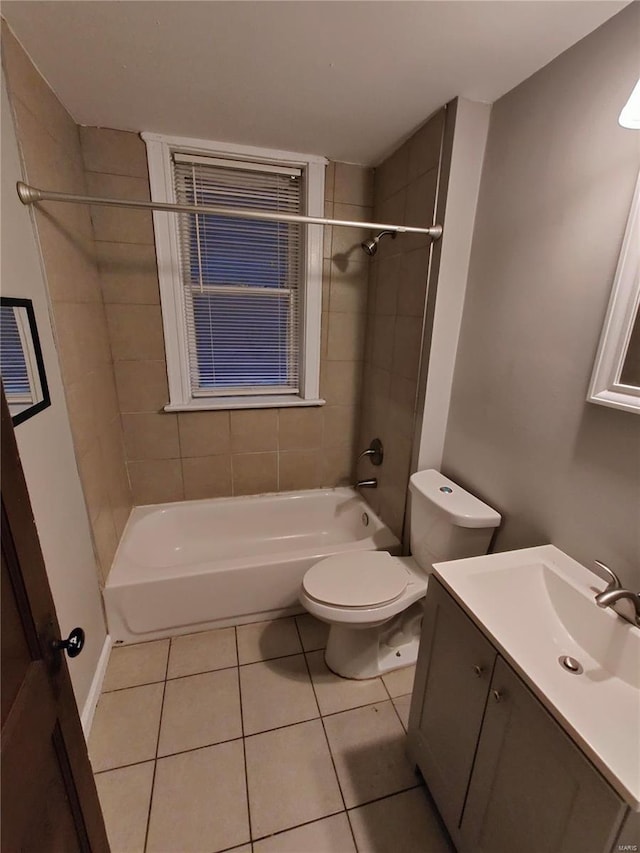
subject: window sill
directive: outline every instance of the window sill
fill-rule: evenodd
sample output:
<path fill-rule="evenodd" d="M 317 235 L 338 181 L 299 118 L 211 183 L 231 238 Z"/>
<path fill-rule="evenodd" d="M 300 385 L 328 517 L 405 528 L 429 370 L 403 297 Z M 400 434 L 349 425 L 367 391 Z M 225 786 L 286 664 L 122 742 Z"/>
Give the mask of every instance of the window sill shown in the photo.
<path fill-rule="evenodd" d="M 251 397 L 201 398 L 192 400 L 186 403 L 170 403 L 164 407 L 164 412 L 206 411 L 215 410 L 245 409 L 276 408 L 322 406 L 326 401 L 320 398 L 316 399 L 304 399 L 290 395 L 281 395 L 268 397 L 259 396 Z"/>

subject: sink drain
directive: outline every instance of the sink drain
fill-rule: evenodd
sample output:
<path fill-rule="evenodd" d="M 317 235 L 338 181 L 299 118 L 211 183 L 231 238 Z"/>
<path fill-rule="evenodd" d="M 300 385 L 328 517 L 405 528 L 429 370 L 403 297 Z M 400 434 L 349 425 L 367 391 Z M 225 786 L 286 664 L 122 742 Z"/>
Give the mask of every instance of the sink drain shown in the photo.
<path fill-rule="evenodd" d="M 570 656 L 566 655 L 564 656 L 560 656 L 558 660 L 561 666 L 567 671 L 573 674 L 582 674 L 584 670 L 581 664 L 574 658 Z"/>

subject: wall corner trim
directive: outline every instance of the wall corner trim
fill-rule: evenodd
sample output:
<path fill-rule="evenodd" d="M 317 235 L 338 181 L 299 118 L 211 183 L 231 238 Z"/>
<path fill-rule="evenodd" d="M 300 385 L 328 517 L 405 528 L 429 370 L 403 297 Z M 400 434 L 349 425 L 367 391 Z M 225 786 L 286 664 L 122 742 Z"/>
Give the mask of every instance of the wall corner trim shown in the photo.
<path fill-rule="evenodd" d="M 98 700 L 100 696 L 110 657 L 113 642 L 111 636 L 107 633 L 102 649 L 85 703 L 81 713 L 81 722 L 86 741 L 88 741 Z"/>

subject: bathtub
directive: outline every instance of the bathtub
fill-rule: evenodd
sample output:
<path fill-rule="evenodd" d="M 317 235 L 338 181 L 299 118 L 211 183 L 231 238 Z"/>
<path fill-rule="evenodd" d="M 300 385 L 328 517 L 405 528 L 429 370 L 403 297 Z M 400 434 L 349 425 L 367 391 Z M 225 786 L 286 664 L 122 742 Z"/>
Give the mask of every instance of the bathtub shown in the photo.
<path fill-rule="evenodd" d="M 265 495 L 192 501 L 137 507 L 131 513 L 104 590 L 104 596 L 109 632 L 114 643 L 131 643 L 266 619 L 303 611 L 298 602 L 298 591 L 305 572 L 320 558 L 335 554 L 371 550 L 386 550 L 399 555 L 400 542 L 352 488 L 340 488 Z"/>

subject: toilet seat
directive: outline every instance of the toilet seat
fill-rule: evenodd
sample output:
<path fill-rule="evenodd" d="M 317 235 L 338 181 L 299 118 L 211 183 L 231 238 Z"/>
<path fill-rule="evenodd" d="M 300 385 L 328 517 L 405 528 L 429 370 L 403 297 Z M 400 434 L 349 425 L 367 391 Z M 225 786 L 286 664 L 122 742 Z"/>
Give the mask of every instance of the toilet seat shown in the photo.
<path fill-rule="evenodd" d="M 302 585 L 306 594 L 319 603 L 331 606 L 350 608 L 369 608 L 382 606 L 398 599 L 404 593 L 411 578 L 401 563 L 387 552 L 378 551 L 333 556 L 319 561 L 306 572 Z"/>

